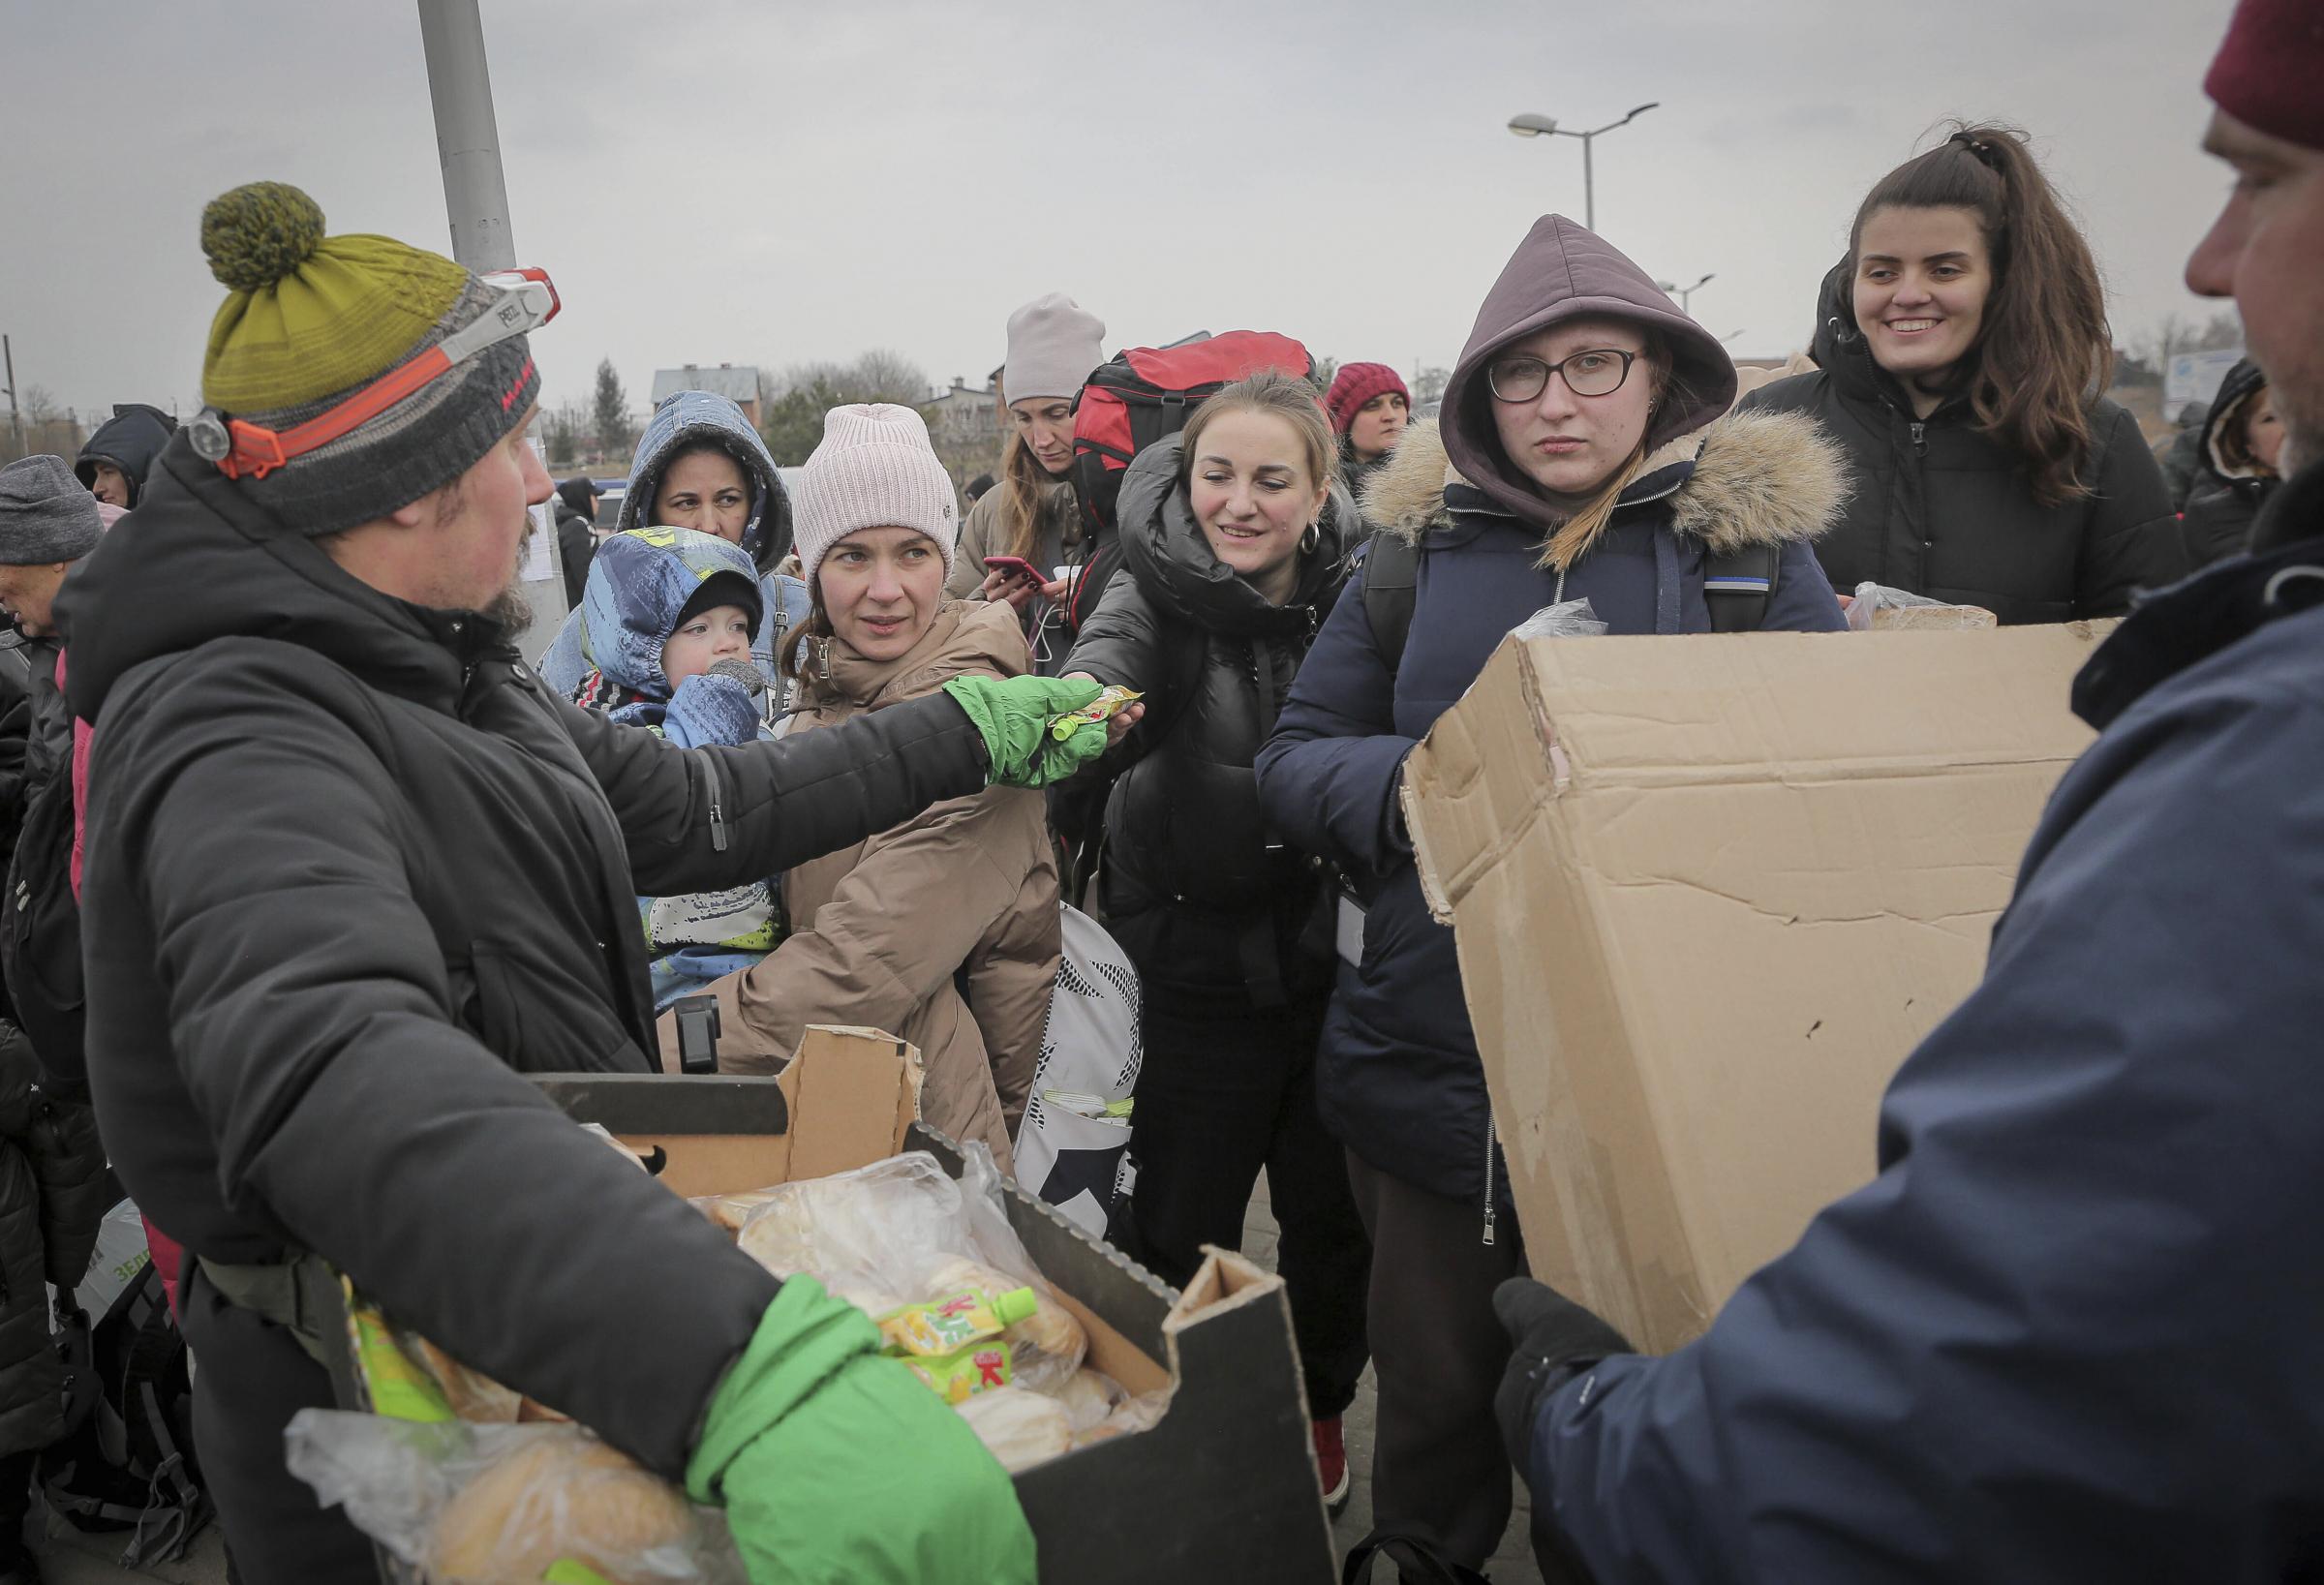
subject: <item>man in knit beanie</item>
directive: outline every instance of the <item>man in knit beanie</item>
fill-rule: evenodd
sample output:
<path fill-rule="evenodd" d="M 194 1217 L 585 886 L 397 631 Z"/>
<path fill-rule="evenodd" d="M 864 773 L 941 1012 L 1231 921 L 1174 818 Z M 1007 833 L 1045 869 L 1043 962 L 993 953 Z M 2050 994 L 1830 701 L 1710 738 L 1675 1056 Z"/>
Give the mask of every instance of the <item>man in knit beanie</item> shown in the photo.
<path fill-rule="evenodd" d="M 2260 515 L 2249 552 L 2142 599 L 2074 681 L 2073 708 L 2101 734 L 2057 786 L 1992 937 L 1984 981 L 1903 1064 L 1881 1107 L 1877 1180 L 1820 1213 L 1789 1251 L 1747 1280 L 1697 1340 L 1660 1359 L 1637 1356 L 1606 1322 L 1538 1282 L 1505 1284 L 1496 1303 L 1518 1346 L 1497 1404 L 1511 1450 L 1533 1489 L 1536 1549 L 1573 1577 L 1695 1581 L 2291 1580 L 2314 1576 L 2324 1557 L 2324 1298 L 2312 1253 L 2324 1244 L 2324 11 L 2317 0 L 2243 0 L 2206 84 L 2218 107 L 2207 141 L 2240 178 L 2187 266 L 2191 288 L 2234 298 L 2289 429 L 2297 467 Z"/>
<path fill-rule="evenodd" d="M 719 1504 L 753 1577 L 1030 1581 L 1034 1545 L 1006 1476 L 960 1419 L 906 1373 L 881 1366 L 871 1323 L 808 1282 L 780 1283 L 681 1202 L 573 1127 L 523 1075 L 659 1068 L 637 898 L 736 886 L 779 872 L 997 781 L 1037 786 L 1103 751 L 1104 730 L 1045 748 L 1051 719 L 1094 698 L 1094 687 L 980 680 L 793 742 L 688 749 L 554 700 L 514 649 L 505 611 L 528 512 L 551 488 L 525 437 L 539 382 L 527 337 L 555 308 L 545 278 L 480 279 L 447 259 L 380 235 L 332 235 L 304 193 L 264 182 L 225 195 L 203 213 L 202 245 L 229 293 L 208 338 L 201 412 L 164 448 L 138 505 L 69 579 L 55 608 L 73 642 L 69 702 L 93 727 L 82 895 L 89 1079 L 114 1169 L 161 1235 L 184 1246 L 181 1320 L 198 1357 L 196 1441 L 243 1580 L 258 1585 L 373 1577 L 371 1544 L 286 1469 L 285 1430 L 296 1411 L 333 1403 L 321 1351 L 341 1275 L 464 1363 L 569 1415 L 702 1502 Z"/>
<path fill-rule="evenodd" d="M 2280 470 L 2287 478 L 2305 465 L 2324 459 L 2324 4 L 2316 0 L 2245 0 L 2204 83 L 2217 107 L 2204 146 L 2231 166 L 2240 179 L 2223 212 L 2187 265 L 2188 285 L 2201 295 L 2235 297 L 2250 357 L 2261 366 L 2287 435 Z M 2293 528 L 2289 514 L 2278 514 L 2278 530 Z"/>
<path fill-rule="evenodd" d="M 52 628 L 51 604 L 69 569 L 97 546 L 103 525 L 100 504 L 59 456 L 36 455 L 0 467 L 0 605 L 24 635 L 46 635 Z"/>

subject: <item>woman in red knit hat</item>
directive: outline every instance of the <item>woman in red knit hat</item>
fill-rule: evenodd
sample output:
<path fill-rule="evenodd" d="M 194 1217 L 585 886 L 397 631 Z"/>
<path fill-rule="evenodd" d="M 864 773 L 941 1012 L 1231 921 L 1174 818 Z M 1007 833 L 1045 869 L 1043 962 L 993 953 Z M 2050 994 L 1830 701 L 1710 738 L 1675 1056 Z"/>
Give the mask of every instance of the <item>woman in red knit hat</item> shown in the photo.
<path fill-rule="evenodd" d="M 1363 483 L 1385 464 L 1410 421 L 1410 395 L 1404 381 L 1391 367 L 1375 362 L 1357 362 L 1340 366 L 1324 403 L 1341 445 L 1340 474 L 1350 493 L 1360 495 Z"/>

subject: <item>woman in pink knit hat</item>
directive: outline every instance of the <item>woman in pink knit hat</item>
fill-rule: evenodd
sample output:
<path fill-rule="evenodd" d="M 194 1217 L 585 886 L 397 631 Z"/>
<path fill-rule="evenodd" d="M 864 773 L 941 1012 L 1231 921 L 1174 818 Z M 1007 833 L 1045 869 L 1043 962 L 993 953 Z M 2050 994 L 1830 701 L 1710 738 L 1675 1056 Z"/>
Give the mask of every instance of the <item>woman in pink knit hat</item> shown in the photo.
<path fill-rule="evenodd" d="M 1340 476 L 1351 494 L 1360 494 L 1364 482 L 1385 466 L 1410 420 L 1410 392 L 1400 376 L 1390 366 L 1373 362 L 1354 362 L 1339 367 L 1324 403 L 1341 445 Z"/>
<path fill-rule="evenodd" d="M 792 933 L 759 963 L 709 986 L 721 1006 L 720 1068 L 768 1073 L 789 1058 L 808 1023 L 872 1025 L 916 1044 L 926 1064 L 923 1116 L 955 1139 L 986 1142 L 1005 1171 L 1011 1166 L 1010 1139 L 1027 1097 L 1059 959 L 1059 889 L 1040 794 L 994 787 L 977 796 L 936 804 L 912 821 L 788 871 L 782 886 Z M 882 404 L 834 408 L 795 496 L 795 548 L 812 602 L 801 648 L 786 650 L 782 669 L 796 683 L 790 732 L 832 727 L 860 713 L 926 694 L 961 675 L 1005 678 L 1026 673 L 1029 654 L 1015 611 L 1004 601 L 962 601 L 944 594 L 961 529 L 953 486 L 913 409 Z"/>

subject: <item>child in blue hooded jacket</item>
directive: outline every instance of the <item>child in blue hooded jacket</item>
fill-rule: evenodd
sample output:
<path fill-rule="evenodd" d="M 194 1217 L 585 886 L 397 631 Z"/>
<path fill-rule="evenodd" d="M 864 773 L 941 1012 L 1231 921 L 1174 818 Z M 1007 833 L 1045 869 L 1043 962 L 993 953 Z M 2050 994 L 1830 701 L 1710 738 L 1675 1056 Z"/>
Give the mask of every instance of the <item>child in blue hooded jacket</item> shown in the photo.
<path fill-rule="evenodd" d="M 714 534 L 679 528 L 646 528 L 618 533 L 605 542 L 593 563 L 580 610 L 610 718 L 655 731 L 681 747 L 742 746 L 768 735 L 759 699 L 765 681 L 752 656 L 752 641 L 763 617 L 763 599 L 756 569 L 743 549 Z M 782 936 L 779 894 L 768 879 L 736 888 L 639 899 L 657 1012 L 718 979 L 755 964 Z"/>

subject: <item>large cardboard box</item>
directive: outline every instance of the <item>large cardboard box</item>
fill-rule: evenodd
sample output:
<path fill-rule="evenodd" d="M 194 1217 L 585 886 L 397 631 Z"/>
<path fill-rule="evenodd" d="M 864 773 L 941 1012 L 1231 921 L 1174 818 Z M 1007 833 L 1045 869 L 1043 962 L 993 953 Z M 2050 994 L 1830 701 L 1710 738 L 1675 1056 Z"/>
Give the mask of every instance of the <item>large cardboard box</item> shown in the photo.
<path fill-rule="evenodd" d="M 1044 1584 L 1260 1579 L 1324 1585 L 1335 1577 L 1330 1526 L 1315 1475 L 1304 1396 L 1282 1281 L 1235 1255 L 1215 1250 L 1180 1295 L 1039 1201 L 1009 1186 L 1006 1213 L 1029 1255 L 1089 1333 L 1089 1362 L 1136 1393 L 1171 1386 L 1170 1407 L 1150 1429 L 1102 1442 L 1018 1474 L 1014 1485 L 1037 1541 Z M 907 1149 L 929 1150 L 956 1177 L 963 1168 L 956 1144 L 917 1123 L 920 1067 L 914 1048 L 877 1030 L 810 1026 L 795 1058 L 779 1078 L 653 1075 L 537 1076 L 541 1089 L 578 1122 L 599 1124 L 643 1157 L 664 1185 L 688 1198 L 850 1171 Z M 343 1408 L 370 1407 L 351 1354 L 337 1349 L 332 1369 Z M 399 1582 L 410 1574 L 383 1562 L 382 1578 Z"/>
<path fill-rule="evenodd" d="M 1745 1276 L 1794 1242 L 1816 1211 L 1873 1175 L 1878 1100 L 1904 1056 L 1974 985 L 2026 842 L 2051 788 L 2092 735 L 2067 710 L 2068 686 L 2099 631 L 2077 625 L 1982 631 L 1509 640 L 1407 763 L 1404 798 L 1424 889 L 1437 917 L 1452 924 L 1534 1274 L 1592 1306 L 1641 1348 L 1663 1352 L 1697 1334 Z"/>

